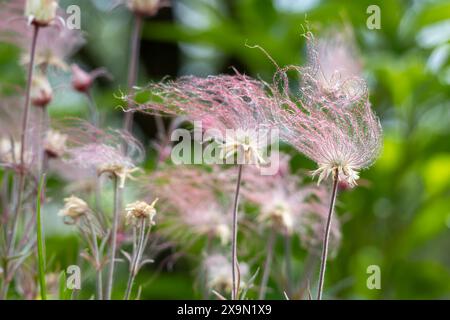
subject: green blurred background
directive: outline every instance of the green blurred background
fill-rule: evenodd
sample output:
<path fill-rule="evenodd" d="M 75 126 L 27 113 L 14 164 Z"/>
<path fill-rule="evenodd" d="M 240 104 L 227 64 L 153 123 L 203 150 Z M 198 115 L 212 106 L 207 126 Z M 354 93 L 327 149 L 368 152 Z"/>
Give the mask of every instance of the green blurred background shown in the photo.
<path fill-rule="evenodd" d="M 231 73 L 230 65 L 242 72 L 270 81 L 274 67 L 260 51 L 245 46 L 257 44 L 266 49 L 279 65 L 303 64 L 305 60 L 304 26 L 308 26 L 319 37 L 322 31 L 335 26 L 350 25 L 353 29 L 364 65 L 364 75 L 370 85 L 370 99 L 376 112 L 381 119 L 384 131 L 384 147 L 382 155 L 371 169 L 362 173 L 362 178 L 368 181 L 367 185 L 340 194 L 338 213 L 345 218 L 342 246 L 336 258 L 329 263 L 325 288 L 328 297 L 351 299 L 450 299 L 450 63 L 450 1 L 390 1 L 259 0 L 178 0 L 153 18 L 146 20 L 142 36 L 139 85 L 168 76 L 191 74 L 203 76 L 210 74 Z M 104 115 L 104 122 L 111 126 L 121 126 L 122 116 L 116 97 L 120 89 L 125 91 L 132 18 L 124 7 L 111 8 L 111 1 L 70 1 L 61 1 L 62 5 L 76 4 L 81 7 L 82 27 L 88 43 L 72 59 L 87 69 L 104 66 L 115 76 L 113 81 L 100 80 L 95 87 L 94 96 Z M 153 278 L 158 263 L 143 270 L 138 279 L 144 285 L 142 298 L 199 298 L 200 294 L 194 290 L 197 268 L 196 259 L 180 258 L 170 271 L 165 269 Z M 72 232 L 60 233 L 61 224 L 54 221 L 57 213 L 47 219 L 47 252 L 55 262 L 50 266 L 56 270 L 76 262 L 78 242 Z M 50 111 L 54 117 L 85 116 L 86 104 L 85 98 L 71 91 L 68 75 L 60 74 L 52 82 L 69 84 L 58 87 Z M 18 63 L 18 49 L 2 43 L 0 49 L 0 82 L 24 84 L 24 74 Z M 139 114 L 136 118 L 136 132 L 150 149 L 148 141 L 155 133 L 154 120 Z M 381 290 L 369 290 L 366 285 L 368 265 L 378 265 L 381 269 Z M 368 6 L 374 4 L 381 8 L 381 30 L 369 30 L 366 25 Z M 295 274 L 301 274 L 305 255 L 297 244 L 293 246 Z M 297 154 L 292 161 L 293 168 L 313 169 L 314 165 Z M 282 299 L 283 295 L 276 291 L 268 297 Z M 50 181 L 50 187 L 58 188 L 58 180 Z M 281 259 L 282 244 L 275 259 Z"/>

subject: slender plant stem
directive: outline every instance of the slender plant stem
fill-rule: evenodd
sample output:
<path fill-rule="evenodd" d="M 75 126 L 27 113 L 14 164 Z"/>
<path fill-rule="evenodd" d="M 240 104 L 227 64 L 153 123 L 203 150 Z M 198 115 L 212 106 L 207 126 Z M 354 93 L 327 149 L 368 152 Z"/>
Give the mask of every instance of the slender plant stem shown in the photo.
<path fill-rule="evenodd" d="M 284 247 L 285 251 L 284 252 L 285 256 L 286 272 L 286 292 L 289 297 L 291 296 L 292 292 L 292 281 L 293 283 L 292 274 L 292 257 L 291 240 L 291 236 L 287 233 L 284 237 Z"/>
<path fill-rule="evenodd" d="M 133 93 L 133 87 L 135 86 L 137 77 L 138 69 L 138 65 L 140 49 L 140 40 L 142 28 L 142 16 L 138 14 L 135 14 L 134 19 L 134 25 L 132 33 L 131 44 L 131 48 L 128 75 L 128 86 L 129 94 Z M 133 112 L 126 112 L 124 122 L 124 130 L 131 133 L 132 132 L 133 118 Z"/>
<path fill-rule="evenodd" d="M 338 175 L 338 171 L 336 169 L 333 176 L 333 183 L 331 199 L 327 220 L 323 242 L 323 247 L 322 251 L 321 264 L 319 279 L 319 283 L 317 296 L 317 300 L 322 300 L 323 286 L 325 274 L 328 250 L 329 237 L 333 213 L 336 199 L 338 183 L 339 181 Z"/>
<path fill-rule="evenodd" d="M 97 241 L 97 237 L 94 226 L 90 218 L 88 216 L 86 219 L 89 225 L 90 231 L 91 231 L 93 246 L 93 252 L 95 260 L 96 266 L 96 281 L 97 297 L 98 301 L 103 299 L 103 294 L 102 273 L 102 269 L 100 259 L 100 254 Z"/>
<path fill-rule="evenodd" d="M 43 229 L 41 213 L 41 191 L 42 193 L 45 178 L 45 174 L 41 178 L 38 190 L 36 205 L 37 234 L 37 240 L 38 248 L 37 246 L 38 256 L 38 269 L 41 300 L 47 300 L 46 292 L 45 269 L 45 240 L 43 234 Z"/>
<path fill-rule="evenodd" d="M 270 233 L 267 245 L 267 249 L 266 251 L 267 253 L 264 265 L 264 270 L 262 279 L 260 287 L 259 295 L 258 299 L 261 300 L 265 299 L 270 272 L 271 268 L 273 253 L 275 238 L 276 234 L 274 229 L 272 228 L 270 232 Z"/>
<path fill-rule="evenodd" d="M 238 213 L 239 199 L 240 187 L 242 176 L 243 165 L 239 163 L 238 168 L 238 174 L 235 194 L 234 201 L 233 211 L 232 242 L 232 288 L 231 299 L 236 301 L 238 294 L 238 269 L 237 246 L 238 221 Z"/>
<path fill-rule="evenodd" d="M 106 299 L 110 301 L 112 292 L 114 276 L 114 270 L 117 240 L 117 235 L 119 218 L 120 208 L 121 200 L 120 202 L 121 194 L 121 189 L 119 182 L 119 178 L 114 176 L 114 207 L 112 228 L 111 237 L 110 249 L 109 256 L 109 265 L 108 280 L 106 290 Z"/>
<path fill-rule="evenodd" d="M 17 203 L 15 213 L 13 219 L 13 227 L 8 239 L 8 255 L 10 255 L 12 250 L 14 246 L 14 240 L 17 229 L 18 220 L 21 209 L 21 205 L 25 183 L 25 171 L 24 173 L 25 162 L 26 136 L 26 132 L 28 127 L 29 117 L 30 99 L 31 85 L 33 76 L 35 55 L 37 40 L 38 36 L 39 26 L 34 25 L 31 49 L 30 56 L 30 61 L 28 69 L 28 76 L 27 80 L 25 100 L 24 111 L 22 119 L 21 137 L 20 154 L 19 182 L 17 192 Z"/>
<path fill-rule="evenodd" d="M 91 121 L 92 125 L 93 125 L 96 127 L 100 126 L 99 125 L 99 119 L 98 108 L 96 103 L 92 95 L 92 94 L 91 90 L 88 90 L 85 95 L 86 95 L 88 102 L 89 114 Z"/>
<path fill-rule="evenodd" d="M 135 278 L 138 272 L 140 259 L 141 257 L 141 252 L 142 252 L 145 240 L 145 220 L 143 217 L 142 219 L 140 228 L 138 244 L 134 253 L 133 252 L 133 256 L 130 268 L 130 272 L 126 290 L 124 297 L 124 300 L 129 300 Z"/>
<path fill-rule="evenodd" d="M 22 199 L 25 186 L 25 162 L 26 138 L 26 132 L 28 127 L 29 117 L 30 99 L 31 85 L 33 77 L 34 66 L 36 47 L 39 30 L 39 26 L 33 23 L 33 32 L 30 55 L 30 60 L 28 68 L 28 72 L 25 96 L 24 113 L 23 111 L 21 134 L 20 157 L 19 180 L 16 191 L 17 193 L 17 201 L 12 221 L 12 226 L 7 238 L 7 247 L 6 252 L 7 256 L 7 260 L 11 255 L 14 249 L 15 244 L 14 243 L 16 236 L 21 208 Z M 9 287 L 9 280 L 3 286 L 2 298 L 6 299 Z M 9 264 L 8 260 L 5 264 L 4 274 L 5 280 L 8 275 Z"/>

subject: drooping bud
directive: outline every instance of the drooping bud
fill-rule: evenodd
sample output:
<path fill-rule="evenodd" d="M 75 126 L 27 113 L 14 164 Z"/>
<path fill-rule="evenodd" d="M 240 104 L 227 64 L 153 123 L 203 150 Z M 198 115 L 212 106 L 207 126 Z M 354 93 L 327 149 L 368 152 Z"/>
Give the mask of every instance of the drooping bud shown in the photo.
<path fill-rule="evenodd" d="M 51 86 L 48 80 L 44 75 L 36 74 L 33 78 L 31 86 L 31 101 L 34 106 L 39 107 L 45 108 L 51 101 L 53 97 L 53 91 Z"/>
<path fill-rule="evenodd" d="M 89 90 L 93 83 L 94 78 L 91 75 L 91 74 L 85 71 L 75 64 L 72 64 L 71 68 L 72 70 L 72 85 L 75 90 L 80 92 L 85 93 Z"/>
<path fill-rule="evenodd" d="M 77 197 L 72 195 L 72 196 L 64 199 L 65 204 L 63 208 L 59 211 L 58 215 L 68 219 L 64 222 L 70 224 L 76 223 L 82 216 L 84 216 L 90 212 L 90 209 L 87 203 L 83 200 Z"/>
<path fill-rule="evenodd" d="M 58 2 L 55 0 L 27 0 L 25 4 L 25 16 L 29 19 L 30 23 L 32 23 L 41 26 L 46 26 L 54 20 L 56 16 L 56 11 L 58 7 Z"/>
<path fill-rule="evenodd" d="M 58 158 L 63 156 L 66 149 L 66 144 L 68 136 L 65 134 L 60 133 L 59 131 L 53 130 L 48 130 L 45 137 L 44 144 L 44 149 L 46 153 L 49 158 Z"/>

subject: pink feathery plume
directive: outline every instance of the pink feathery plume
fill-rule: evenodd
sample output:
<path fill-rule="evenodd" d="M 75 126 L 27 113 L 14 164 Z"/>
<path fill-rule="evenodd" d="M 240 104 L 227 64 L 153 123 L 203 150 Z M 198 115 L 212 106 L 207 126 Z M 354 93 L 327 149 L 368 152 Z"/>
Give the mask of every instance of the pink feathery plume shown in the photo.
<path fill-rule="evenodd" d="M 367 168 L 372 164 L 379 155 L 382 145 L 382 129 L 378 119 L 372 110 L 366 90 L 363 94 L 353 95 L 343 99 L 337 98 L 300 86 L 300 92 L 296 95 L 291 95 L 288 90 L 287 72 L 293 70 L 299 74 L 302 83 L 307 82 L 314 78 L 316 74 L 311 74 L 312 68 L 287 67 L 278 71 L 275 77 L 277 82 L 282 84 L 273 88 L 273 93 L 282 108 L 277 119 L 281 134 L 281 138 L 293 146 L 299 151 L 317 163 L 319 168 L 313 173 L 319 175 L 319 182 L 333 173 L 337 172 L 340 180 L 344 180 L 353 186 L 359 177 L 359 170 Z M 358 81 L 363 82 L 360 78 Z"/>
<path fill-rule="evenodd" d="M 68 163 L 78 166 L 82 168 L 96 170 L 98 174 L 107 173 L 118 175 L 122 187 L 126 178 L 134 178 L 130 175 L 138 170 L 136 164 L 142 161 L 144 156 L 143 148 L 137 140 L 127 133 L 119 130 L 108 130 L 104 131 L 84 121 L 75 119 L 66 122 L 65 126 L 61 131 L 69 136 L 65 159 Z M 123 150 L 127 150 L 126 154 Z"/>
<path fill-rule="evenodd" d="M 306 66 L 302 68 L 302 81 L 301 85 L 302 93 L 305 99 L 315 99 L 320 98 L 324 104 L 332 104 L 337 105 L 355 102 L 367 95 L 367 86 L 362 76 L 362 65 L 357 53 L 355 41 L 351 30 L 347 29 L 343 31 L 329 31 L 326 36 L 317 39 L 310 33 L 306 33 L 308 60 Z"/>
<path fill-rule="evenodd" d="M 211 76 L 204 78 L 189 76 L 182 77 L 176 80 L 150 84 L 146 89 L 152 96 L 150 101 L 136 106 L 134 95 L 127 98 L 131 106 L 129 111 L 140 111 L 152 114 L 184 115 L 188 120 L 197 123 L 201 123 L 202 127 L 207 133 L 207 137 L 223 144 L 225 153 L 229 155 L 239 148 L 246 150 L 246 155 L 252 158 L 257 162 L 263 162 L 260 157 L 260 151 L 270 144 L 268 136 L 274 128 L 272 113 L 278 110 L 275 100 L 268 95 L 266 84 L 236 72 L 236 75 L 227 75 Z M 229 134 L 233 129 L 233 135 Z"/>
<path fill-rule="evenodd" d="M 66 71 L 68 70 L 67 59 L 71 57 L 85 42 L 82 32 L 79 30 L 70 28 L 63 22 L 67 17 L 65 13 L 62 9 L 58 9 L 57 14 L 57 18 L 48 26 L 44 28 L 40 28 L 36 50 L 35 64 L 38 66 L 52 66 Z M 25 0 L 18 0 L 13 2 L 8 2 L 1 4 L 0 23 L 1 29 L 0 36 L 0 40 L 11 43 L 22 49 L 22 62 L 28 64 L 30 45 L 33 34 L 33 31 L 23 14 L 25 4 Z"/>
<path fill-rule="evenodd" d="M 160 199 L 161 210 L 166 213 L 160 218 L 171 223 L 166 223 L 167 228 L 162 228 L 165 233 L 172 237 L 193 235 L 197 236 L 218 237 L 223 245 L 230 240 L 231 232 L 229 228 L 231 221 L 231 216 L 228 211 L 229 208 L 227 199 L 221 199 L 222 196 L 219 183 L 214 172 L 205 171 L 204 169 L 192 166 L 164 166 L 159 170 L 154 172 L 143 180 L 145 192 Z"/>

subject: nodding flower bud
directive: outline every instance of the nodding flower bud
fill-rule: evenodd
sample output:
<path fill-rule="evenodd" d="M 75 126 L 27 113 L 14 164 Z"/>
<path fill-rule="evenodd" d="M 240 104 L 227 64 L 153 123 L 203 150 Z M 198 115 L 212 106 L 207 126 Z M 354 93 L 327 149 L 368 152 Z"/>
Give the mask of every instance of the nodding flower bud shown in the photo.
<path fill-rule="evenodd" d="M 66 150 L 66 144 L 68 136 L 65 134 L 63 134 L 58 131 L 54 130 L 48 130 L 45 137 L 44 142 L 44 149 L 46 153 L 49 158 L 59 158 L 63 156 Z"/>
<path fill-rule="evenodd" d="M 29 20 L 29 22 L 35 24 L 39 26 L 47 26 L 55 19 L 58 6 L 58 1 L 54 0 L 26 0 L 25 7 L 25 15 Z"/>
<path fill-rule="evenodd" d="M 87 203 L 83 200 L 73 195 L 64 199 L 65 204 L 63 208 L 59 211 L 58 215 L 64 217 L 67 224 L 72 224 L 76 223 L 79 219 L 87 214 L 91 211 Z"/>
<path fill-rule="evenodd" d="M 53 91 L 51 86 L 47 78 L 42 75 L 38 74 L 33 77 L 31 88 L 31 101 L 34 106 L 39 107 L 45 108 L 51 101 L 53 97 Z"/>
<path fill-rule="evenodd" d="M 127 205 L 125 209 L 126 213 L 126 220 L 128 224 L 136 225 L 142 219 L 148 220 L 150 226 L 155 224 L 154 219 L 155 214 L 156 216 L 156 210 L 154 206 L 159 199 L 155 199 L 150 205 L 143 201 L 137 201 Z"/>
<path fill-rule="evenodd" d="M 128 0 L 127 5 L 129 9 L 137 14 L 145 16 L 152 16 L 156 15 L 156 14 L 161 7 L 161 0 Z"/>
<path fill-rule="evenodd" d="M 72 71 L 72 85 L 75 90 L 84 93 L 88 91 L 92 85 L 94 80 L 94 77 L 89 73 L 80 68 L 78 65 L 74 64 L 73 63 L 71 67 Z"/>
<path fill-rule="evenodd" d="M 76 64 L 71 64 L 72 74 L 72 87 L 77 91 L 83 93 L 87 93 L 93 85 L 94 80 L 100 77 L 106 78 L 110 80 L 113 78 L 105 68 L 98 68 L 89 72 L 87 72 L 82 69 Z"/>

